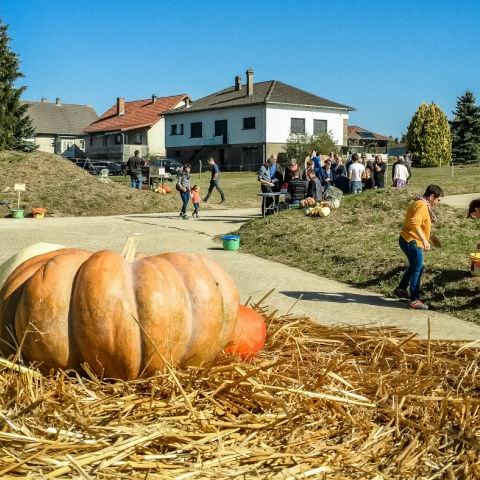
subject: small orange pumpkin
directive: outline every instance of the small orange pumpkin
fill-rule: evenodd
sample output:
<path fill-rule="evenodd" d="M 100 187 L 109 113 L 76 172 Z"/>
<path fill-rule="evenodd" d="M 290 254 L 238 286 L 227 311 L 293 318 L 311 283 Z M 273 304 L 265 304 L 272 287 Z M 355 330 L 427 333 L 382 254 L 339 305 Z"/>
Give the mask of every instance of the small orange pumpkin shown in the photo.
<path fill-rule="evenodd" d="M 264 345 L 266 337 L 266 326 L 263 317 L 258 313 L 249 307 L 243 305 L 239 305 L 238 319 L 234 330 L 232 343 L 224 351 L 228 353 L 240 356 L 244 361 L 255 357 Z"/>
<path fill-rule="evenodd" d="M 165 184 L 164 183 L 163 187 L 162 187 L 165 192 L 165 193 L 170 194 L 172 191 L 171 187 Z"/>
<path fill-rule="evenodd" d="M 85 362 L 97 374 L 105 377 L 129 379 L 152 374 L 167 362 L 179 365 L 196 365 L 210 360 L 235 339 L 236 323 L 239 316 L 239 292 L 230 276 L 218 265 L 203 255 L 180 253 L 165 253 L 155 256 L 136 256 L 131 251 L 124 256 L 111 251 L 89 252 L 84 250 L 64 248 L 30 258 L 19 265 L 9 276 L 0 292 L 0 346 L 0 351 L 7 355 L 13 351 L 5 347 L 6 343 L 21 345 L 23 358 L 31 362 L 39 362 L 42 369 L 74 369 L 80 372 Z"/>

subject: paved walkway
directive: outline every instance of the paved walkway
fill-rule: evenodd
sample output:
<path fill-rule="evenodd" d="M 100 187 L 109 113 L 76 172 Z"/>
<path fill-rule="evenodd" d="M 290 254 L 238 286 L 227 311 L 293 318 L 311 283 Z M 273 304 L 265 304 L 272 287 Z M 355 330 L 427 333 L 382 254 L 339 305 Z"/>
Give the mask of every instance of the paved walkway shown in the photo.
<path fill-rule="evenodd" d="M 480 198 L 480 193 L 475 193 L 471 194 L 467 194 L 453 195 L 446 196 L 442 199 L 442 203 L 444 203 L 450 206 L 457 208 L 465 209 L 465 213 L 467 213 L 470 202 L 475 199 Z"/>
<path fill-rule="evenodd" d="M 219 263 L 232 275 L 240 290 L 243 302 L 250 296 L 258 300 L 271 289 L 276 290 L 265 303 L 285 314 L 295 304 L 292 312 L 306 314 L 323 323 L 373 324 L 399 326 L 426 336 L 428 319 L 430 319 L 432 338 L 480 339 L 480 326 L 445 315 L 433 312 L 417 312 L 406 309 L 406 303 L 402 303 L 365 290 L 356 289 L 344 284 L 277 263 L 239 252 L 223 251 L 217 236 L 236 230 L 249 218 L 259 213 L 256 209 L 242 210 L 220 210 L 204 212 L 200 219 L 183 220 L 175 214 L 152 214 L 109 217 L 24 219 L 20 220 L 0 219 L 0 263 L 20 249 L 38 241 L 46 241 L 93 250 L 110 249 L 121 251 L 127 236 L 134 234 L 138 235 L 139 250 L 149 254 L 171 251 L 206 253 Z"/>

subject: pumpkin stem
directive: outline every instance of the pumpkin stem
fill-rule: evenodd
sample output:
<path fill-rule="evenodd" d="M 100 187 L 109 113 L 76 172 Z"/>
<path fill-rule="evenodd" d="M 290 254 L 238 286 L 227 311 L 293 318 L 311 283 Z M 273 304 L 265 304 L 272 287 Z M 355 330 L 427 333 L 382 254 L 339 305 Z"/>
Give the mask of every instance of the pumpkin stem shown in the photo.
<path fill-rule="evenodd" d="M 129 262 L 133 262 L 135 258 L 137 243 L 137 238 L 133 236 L 129 236 L 131 237 L 128 237 L 122 251 L 122 256 Z"/>

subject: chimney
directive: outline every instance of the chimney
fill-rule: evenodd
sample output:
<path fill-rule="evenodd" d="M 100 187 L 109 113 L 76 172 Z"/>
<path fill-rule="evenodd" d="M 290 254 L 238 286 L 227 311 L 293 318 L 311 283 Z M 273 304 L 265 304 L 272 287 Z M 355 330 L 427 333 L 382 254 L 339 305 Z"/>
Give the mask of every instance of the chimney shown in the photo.
<path fill-rule="evenodd" d="M 235 78 L 235 90 L 238 91 L 242 89 L 242 85 L 241 76 L 237 75 Z"/>
<path fill-rule="evenodd" d="M 189 108 L 191 103 L 190 101 L 190 97 L 187 96 L 185 99 L 185 107 L 188 108 Z"/>
<path fill-rule="evenodd" d="M 246 71 L 247 83 L 247 95 L 249 96 L 253 94 L 253 75 L 254 73 L 252 69 L 250 68 Z"/>
<path fill-rule="evenodd" d="M 120 116 L 124 115 L 125 113 L 125 99 L 122 97 L 117 97 L 117 115 Z"/>
<path fill-rule="evenodd" d="M 153 94 L 152 97 L 152 103 L 156 103 L 157 99 L 157 95 L 155 94 Z"/>
<path fill-rule="evenodd" d="M 57 96 L 55 103 L 57 106 L 61 106 L 61 99 L 58 97 Z"/>

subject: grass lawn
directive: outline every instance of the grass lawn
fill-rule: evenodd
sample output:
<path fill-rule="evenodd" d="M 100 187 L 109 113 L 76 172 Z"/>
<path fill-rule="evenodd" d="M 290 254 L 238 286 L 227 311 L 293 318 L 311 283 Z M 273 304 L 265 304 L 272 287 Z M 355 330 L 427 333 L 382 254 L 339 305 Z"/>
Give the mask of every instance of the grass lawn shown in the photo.
<path fill-rule="evenodd" d="M 456 168 L 455 176 L 452 180 L 448 168 L 438 169 L 415 169 L 411 186 L 403 191 L 387 190 L 365 192 L 360 195 L 345 197 L 341 207 L 326 218 L 309 218 L 300 210 L 287 211 L 265 219 L 256 219 L 241 227 L 242 250 L 336 280 L 343 281 L 360 288 L 368 288 L 387 295 L 392 293 L 406 264 L 406 260 L 397 243 L 405 209 L 415 192 L 422 193 L 428 183 L 439 183 L 448 194 L 480 191 L 480 167 Z M 438 214 L 439 220 L 433 229 L 443 243 L 442 248 L 433 250 L 426 255 L 426 269 L 423 279 L 424 298 L 434 308 L 480 324 L 480 278 L 470 276 L 468 253 L 472 252 L 480 241 L 480 221 L 466 220 L 466 212 L 441 204 Z"/>

